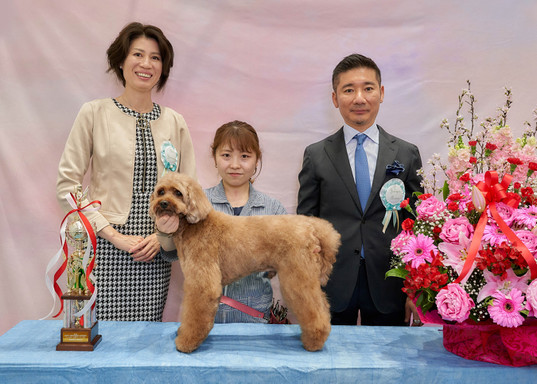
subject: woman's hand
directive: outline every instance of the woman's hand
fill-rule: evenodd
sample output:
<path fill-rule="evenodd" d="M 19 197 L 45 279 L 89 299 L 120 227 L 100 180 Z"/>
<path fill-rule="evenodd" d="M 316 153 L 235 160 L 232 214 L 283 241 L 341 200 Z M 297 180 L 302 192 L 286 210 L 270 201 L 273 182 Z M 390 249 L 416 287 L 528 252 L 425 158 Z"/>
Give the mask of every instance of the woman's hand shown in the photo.
<path fill-rule="evenodd" d="M 119 249 L 130 253 L 135 261 L 142 261 L 149 262 L 153 260 L 153 259 L 160 250 L 160 245 L 154 233 L 144 239 L 142 236 L 123 235 L 111 226 L 107 226 L 97 233 L 99 236 L 107 240 Z"/>
<path fill-rule="evenodd" d="M 111 243 L 117 248 L 121 250 L 129 252 L 132 248 L 144 240 L 142 236 L 135 236 L 125 235 L 120 233 L 110 225 L 104 228 L 98 232 L 98 236 L 107 240 Z"/>
<path fill-rule="evenodd" d="M 139 243 L 130 249 L 129 250 L 132 256 L 135 261 L 146 262 L 151 262 L 160 250 L 160 244 L 157 238 L 156 234 L 151 234 L 144 239 Z"/>

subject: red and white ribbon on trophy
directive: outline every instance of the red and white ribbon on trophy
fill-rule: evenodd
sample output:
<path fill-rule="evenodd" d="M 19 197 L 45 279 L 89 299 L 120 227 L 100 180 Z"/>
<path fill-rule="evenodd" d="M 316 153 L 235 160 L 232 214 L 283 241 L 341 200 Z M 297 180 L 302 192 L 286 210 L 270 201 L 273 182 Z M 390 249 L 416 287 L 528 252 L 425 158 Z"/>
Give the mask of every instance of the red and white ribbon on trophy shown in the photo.
<path fill-rule="evenodd" d="M 49 318 L 53 314 L 58 300 L 61 305 L 60 309 L 53 317 L 58 317 L 63 311 L 63 301 L 61 297 L 63 293 L 57 282 L 58 280 L 66 270 L 68 258 L 68 246 L 66 240 L 66 229 L 69 216 L 73 214 L 77 214 L 82 222 L 85 230 L 91 243 L 91 248 L 93 251 L 93 256 L 89 262 L 91 252 L 89 244 L 86 248 L 82 263 L 82 266 L 85 272 L 86 286 L 91 293 L 91 297 L 83 308 L 74 314 L 77 318 L 88 311 L 89 307 L 93 307 L 96 299 L 97 289 L 92 283 L 90 279 L 94 279 L 93 270 L 95 262 L 97 241 L 95 233 L 91 224 L 83 212 L 87 212 L 96 211 L 100 208 L 101 202 L 97 200 L 93 201 L 82 207 L 78 207 L 77 201 L 72 193 L 67 193 L 65 198 L 73 209 L 66 214 L 61 223 L 60 228 L 60 248 L 47 265 L 45 280 L 46 280 L 46 285 L 53 297 L 54 301 L 51 311 L 43 319 Z M 49 277 L 54 267 L 63 256 L 63 261 L 59 268 L 53 273 L 53 280 Z M 99 205 L 94 208 L 93 204 Z"/>

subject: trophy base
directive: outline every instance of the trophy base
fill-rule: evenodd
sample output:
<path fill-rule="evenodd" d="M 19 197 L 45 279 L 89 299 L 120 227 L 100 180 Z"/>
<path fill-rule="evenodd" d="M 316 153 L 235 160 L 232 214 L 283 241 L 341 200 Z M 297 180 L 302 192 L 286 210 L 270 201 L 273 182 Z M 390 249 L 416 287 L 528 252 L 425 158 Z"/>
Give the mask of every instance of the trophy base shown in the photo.
<path fill-rule="evenodd" d="M 98 334 L 98 321 L 90 328 L 61 328 L 61 342 L 56 347 L 56 351 L 93 351 L 102 339 L 102 336 Z"/>

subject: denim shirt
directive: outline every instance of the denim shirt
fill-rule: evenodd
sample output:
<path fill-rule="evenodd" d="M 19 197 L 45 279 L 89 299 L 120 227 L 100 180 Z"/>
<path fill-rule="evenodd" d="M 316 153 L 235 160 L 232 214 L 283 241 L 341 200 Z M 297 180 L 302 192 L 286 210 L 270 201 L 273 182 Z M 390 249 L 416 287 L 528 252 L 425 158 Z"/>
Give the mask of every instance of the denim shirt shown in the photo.
<path fill-rule="evenodd" d="M 272 287 L 270 281 L 266 276 L 266 272 L 258 272 L 245 277 L 228 285 L 223 288 L 223 295 L 227 296 L 233 299 L 249 306 L 269 316 L 273 296 Z M 249 190 L 249 199 L 242 209 L 240 216 L 276 215 L 287 214 L 286 210 L 279 201 L 263 193 L 256 191 L 250 183 Z M 220 302 L 215 319 L 215 323 L 249 322 L 256 323 L 265 323 L 266 320 L 253 317 L 229 306 Z M 234 215 L 232 207 L 227 199 L 222 182 L 204 191 L 206 195 L 216 211 L 222 212 L 230 215 Z M 161 250 L 162 257 L 170 261 L 177 260 L 177 255 L 176 251 L 165 252 Z"/>

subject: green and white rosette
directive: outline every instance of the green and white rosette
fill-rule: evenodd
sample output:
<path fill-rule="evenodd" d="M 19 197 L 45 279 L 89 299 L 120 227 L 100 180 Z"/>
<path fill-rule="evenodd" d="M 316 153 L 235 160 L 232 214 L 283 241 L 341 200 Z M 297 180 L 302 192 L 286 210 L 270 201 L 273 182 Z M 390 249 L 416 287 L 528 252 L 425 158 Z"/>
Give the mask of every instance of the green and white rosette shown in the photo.
<path fill-rule="evenodd" d="M 162 177 L 167 171 L 176 172 L 178 165 L 178 152 L 177 150 L 170 141 L 165 141 L 161 147 L 161 160 L 164 166 Z"/>
<path fill-rule="evenodd" d="M 400 210 L 400 204 L 405 200 L 405 187 L 402 180 L 394 178 L 384 184 L 380 191 L 380 197 L 382 202 L 386 209 L 386 213 L 382 222 L 383 226 L 383 233 L 385 233 L 387 227 L 392 219 L 395 228 L 396 224 L 399 229 L 399 221 L 398 210 Z"/>

